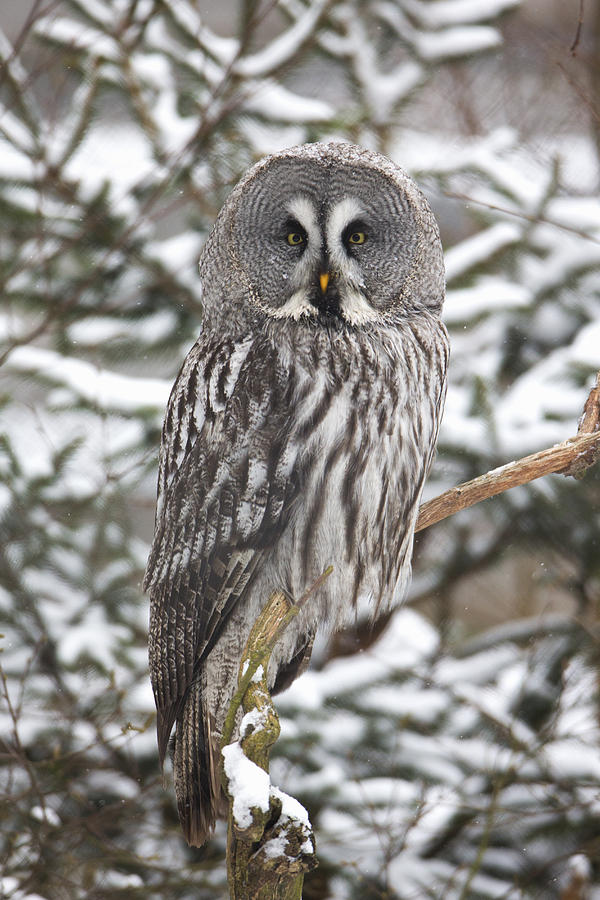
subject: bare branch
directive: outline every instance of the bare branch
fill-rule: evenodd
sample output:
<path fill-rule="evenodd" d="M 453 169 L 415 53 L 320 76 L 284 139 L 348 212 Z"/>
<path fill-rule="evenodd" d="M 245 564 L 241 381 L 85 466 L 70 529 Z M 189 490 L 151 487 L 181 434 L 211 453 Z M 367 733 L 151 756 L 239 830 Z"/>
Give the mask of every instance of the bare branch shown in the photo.
<path fill-rule="evenodd" d="M 556 473 L 579 477 L 600 458 L 600 371 L 595 384 L 586 400 L 577 435 L 561 443 L 502 466 L 447 491 L 421 506 L 415 531 L 420 531 L 462 510 L 514 487 L 522 485 L 549 474 Z"/>
<path fill-rule="evenodd" d="M 584 18 L 584 0 L 579 0 L 579 12 L 577 26 L 575 36 L 569 49 L 572 56 L 576 56 L 578 46 L 580 42 Z"/>

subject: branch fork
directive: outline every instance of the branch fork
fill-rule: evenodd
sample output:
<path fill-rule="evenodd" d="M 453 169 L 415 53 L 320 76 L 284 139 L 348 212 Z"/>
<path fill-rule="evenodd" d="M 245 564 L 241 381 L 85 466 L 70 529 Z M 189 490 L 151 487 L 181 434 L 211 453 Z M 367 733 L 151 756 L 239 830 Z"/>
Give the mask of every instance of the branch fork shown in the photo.
<path fill-rule="evenodd" d="M 280 591 L 274 592 L 253 627 L 243 653 L 239 673 L 239 686 L 228 711 L 222 740 L 223 782 L 229 801 L 227 863 L 231 900 L 300 900 L 304 874 L 317 865 L 314 837 L 307 813 L 300 803 L 271 784 L 268 772 L 270 751 L 280 734 L 279 720 L 271 699 L 267 683 L 267 671 L 272 649 L 293 617 L 297 615 L 306 597 L 320 586 L 329 573 L 328 569 L 298 604 L 294 604 Z M 240 739 L 229 744 L 240 707 L 244 712 L 240 727 Z"/>

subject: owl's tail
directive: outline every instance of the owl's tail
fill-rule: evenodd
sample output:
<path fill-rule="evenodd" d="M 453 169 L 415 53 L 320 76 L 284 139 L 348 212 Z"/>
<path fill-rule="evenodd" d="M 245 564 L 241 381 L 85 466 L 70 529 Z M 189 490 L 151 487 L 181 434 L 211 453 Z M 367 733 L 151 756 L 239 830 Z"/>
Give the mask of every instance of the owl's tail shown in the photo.
<path fill-rule="evenodd" d="M 175 788 L 180 822 L 188 845 L 199 847 L 205 843 L 214 827 L 216 819 L 226 811 L 225 801 L 220 782 L 220 765 L 219 736 L 213 733 L 210 716 L 203 706 L 200 679 L 190 684 L 182 711 L 177 720 L 173 761 Z"/>

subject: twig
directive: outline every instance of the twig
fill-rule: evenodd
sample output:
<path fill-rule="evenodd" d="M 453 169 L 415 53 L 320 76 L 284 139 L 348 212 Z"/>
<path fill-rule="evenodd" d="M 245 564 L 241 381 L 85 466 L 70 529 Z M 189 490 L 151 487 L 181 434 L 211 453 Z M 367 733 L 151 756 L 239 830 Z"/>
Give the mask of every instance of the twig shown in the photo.
<path fill-rule="evenodd" d="M 586 401 L 583 414 L 579 422 L 577 435 L 552 447 L 509 463 L 451 489 L 421 506 L 415 531 L 422 530 L 457 512 L 514 487 L 522 485 L 548 474 L 557 473 L 579 478 L 600 458 L 600 371 Z"/>
<path fill-rule="evenodd" d="M 579 0 L 579 12 L 577 26 L 575 36 L 573 41 L 569 49 L 572 56 L 576 56 L 576 52 L 580 42 L 583 23 L 584 13 L 584 0 Z"/>
<path fill-rule="evenodd" d="M 542 224 L 549 225 L 578 236 L 597 244 L 600 244 L 600 238 L 597 237 L 581 229 L 561 223 L 557 221 L 538 214 L 531 215 L 518 210 L 514 210 L 507 207 L 491 203 L 463 193 L 452 191 L 444 191 L 444 196 L 450 199 L 455 199 L 464 201 L 470 204 L 477 205 L 490 210 L 500 212 L 534 224 Z"/>

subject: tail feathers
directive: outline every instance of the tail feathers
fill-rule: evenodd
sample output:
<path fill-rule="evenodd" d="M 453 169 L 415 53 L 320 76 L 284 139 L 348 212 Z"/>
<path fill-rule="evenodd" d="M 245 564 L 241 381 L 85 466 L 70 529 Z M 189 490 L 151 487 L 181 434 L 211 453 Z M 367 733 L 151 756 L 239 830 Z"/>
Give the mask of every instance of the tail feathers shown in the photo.
<path fill-rule="evenodd" d="M 224 814 L 226 807 L 220 781 L 220 766 L 219 737 L 212 731 L 210 717 L 203 712 L 200 684 L 196 680 L 189 687 L 182 711 L 177 720 L 173 763 L 175 787 L 180 822 L 188 845 L 199 847 L 205 843 L 213 829 L 217 817 Z"/>

